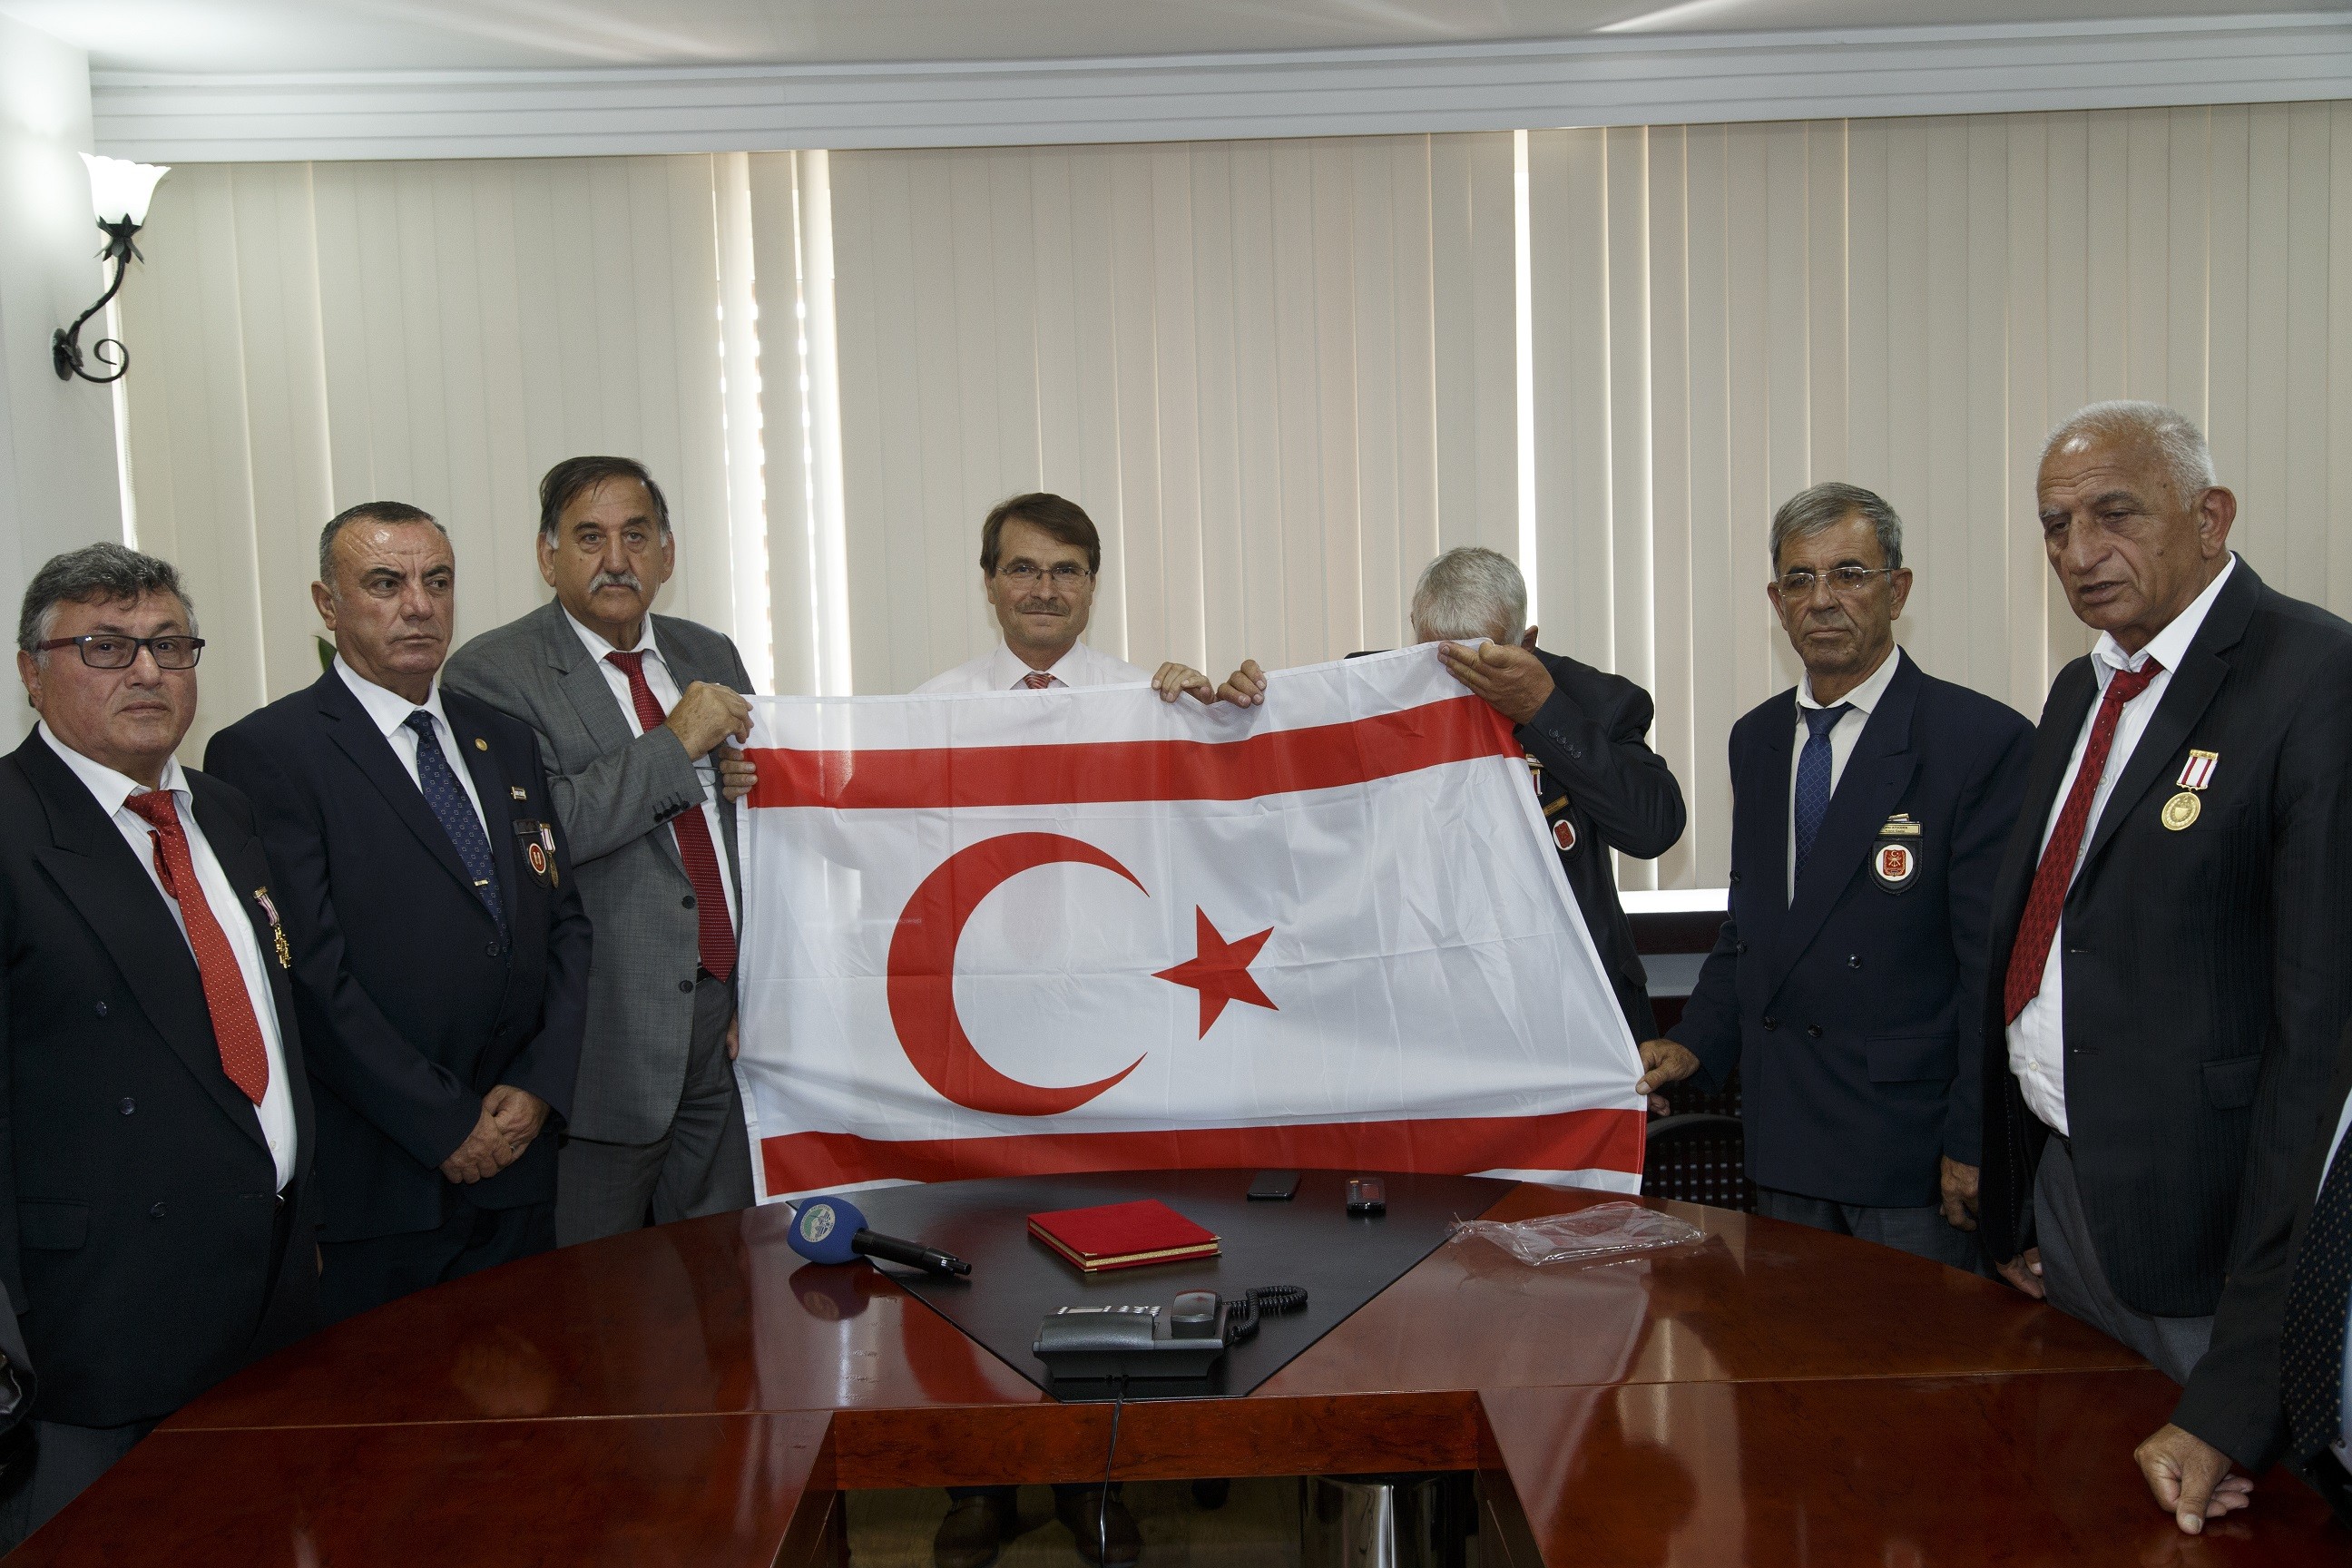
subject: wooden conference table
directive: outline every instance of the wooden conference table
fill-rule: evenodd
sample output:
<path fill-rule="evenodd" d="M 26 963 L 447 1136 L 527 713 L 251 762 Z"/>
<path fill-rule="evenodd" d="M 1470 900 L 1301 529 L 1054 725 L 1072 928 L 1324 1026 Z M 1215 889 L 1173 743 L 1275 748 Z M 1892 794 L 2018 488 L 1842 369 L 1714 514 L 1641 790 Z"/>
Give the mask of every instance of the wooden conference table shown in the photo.
<path fill-rule="evenodd" d="M 2170 1383 L 2113 1342 L 2002 1287 L 1868 1245 L 1722 1210 L 1660 1203 L 1708 1232 L 1705 1242 L 1614 1264 L 1531 1269 L 1486 1244 L 1443 1246 L 1245 1397 L 1128 1404 L 1118 1436 L 1116 1474 L 1131 1479 L 1466 1469 L 1480 1472 L 1482 1568 L 1658 1563 L 2316 1564 L 2352 1561 L 2352 1541 L 2305 1488 L 2282 1472 L 2262 1479 L 2252 1509 L 2190 1540 L 2151 1505 L 2128 1455 L 2171 1409 Z M 1056 1402 L 872 1268 L 807 1266 L 785 1246 L 785 1212 L 773 1207 L 668 1226 L 557 1252 L 423 1293 L 336 1327 L 238 1376 L 177 1415 L 11 1559 L 11 1563 L 220 1564 L 665 1563 L 834 1568 L 845 1560 L 842 1490 L 1099 1478 L 1110 1429 L 1108 1406 Z M 1603 1201 L 1599 1195 L 1517 1186 L 1488 1215 L 1513 1219 Z"/>

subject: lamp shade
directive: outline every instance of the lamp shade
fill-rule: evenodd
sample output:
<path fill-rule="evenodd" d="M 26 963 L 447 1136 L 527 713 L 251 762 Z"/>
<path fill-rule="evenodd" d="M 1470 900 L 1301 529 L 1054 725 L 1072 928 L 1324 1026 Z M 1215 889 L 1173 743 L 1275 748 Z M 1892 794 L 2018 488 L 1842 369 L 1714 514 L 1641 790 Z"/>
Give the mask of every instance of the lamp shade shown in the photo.
<path fill-rule="evenodd" d="M 89 169 L 95 213 L 100 223 L 127 221 L 135 226 L 144 224 L 154 186 L 169 171 L 169 166 L 152 165 L 83 153 L 82 157 Z"/>

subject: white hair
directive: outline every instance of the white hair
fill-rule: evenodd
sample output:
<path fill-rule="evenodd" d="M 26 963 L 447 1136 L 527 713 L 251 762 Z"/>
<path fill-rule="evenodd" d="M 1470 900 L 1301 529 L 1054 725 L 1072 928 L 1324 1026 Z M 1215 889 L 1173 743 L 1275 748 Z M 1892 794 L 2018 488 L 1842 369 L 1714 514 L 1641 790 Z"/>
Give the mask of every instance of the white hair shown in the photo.
<path fill-rule="evenodd" d="M 1461 546 L 1440 554 L 1421 574 L 1412 598 L 1411 616 L 1415 637 L 1422 640 L 1471 641 L 1483 637 L 1516 644 L 1525 631 L 1528 590 L 1521 572 L 1508 557 L 1481 546 Z"/>
<path fill-rule="evenodd" d="M 2044 442 L 2041 461 L 2045 464 L 2063 447 L 2081 441 L 2146 442 L 2158 453 L 2179 501 L 2185 505 L 2219 482 L 2209 445 L 2200 428 L 2185 416 L 2168 406 L 2148 401 L 2112 400 L 2087 405 L 2059 425 Z"/>

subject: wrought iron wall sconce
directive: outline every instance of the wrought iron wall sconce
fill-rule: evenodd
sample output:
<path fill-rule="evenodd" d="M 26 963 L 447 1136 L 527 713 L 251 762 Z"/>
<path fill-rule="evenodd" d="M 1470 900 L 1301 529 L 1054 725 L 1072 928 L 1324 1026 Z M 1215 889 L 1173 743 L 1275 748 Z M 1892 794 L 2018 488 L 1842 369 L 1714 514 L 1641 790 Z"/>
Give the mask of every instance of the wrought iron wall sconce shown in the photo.
<path fill-rule="evenodd" d="M 168 166 L 149 165 L 83 153 L 89 174 L 97 225 L 109 237 L 100 258 L 114 262 L 114 275 L 104 293 L 68 327 L 57 329 L 52 341 L 53 365 L 60 381 L 77 376 L 100 384 L 119 380 L 128 371 L 127 351 L 118 339 L 101 338 L 89 346 L 88 358 L 111 369 L 111 374 L 91 374 L 85 367 L 86 358 L 78 338 L 82 327 L 110 302 L 121 288 L 130 262 L 142 258 L 133 240 L 144 222 L 155 184 L 169 172 Z"/>

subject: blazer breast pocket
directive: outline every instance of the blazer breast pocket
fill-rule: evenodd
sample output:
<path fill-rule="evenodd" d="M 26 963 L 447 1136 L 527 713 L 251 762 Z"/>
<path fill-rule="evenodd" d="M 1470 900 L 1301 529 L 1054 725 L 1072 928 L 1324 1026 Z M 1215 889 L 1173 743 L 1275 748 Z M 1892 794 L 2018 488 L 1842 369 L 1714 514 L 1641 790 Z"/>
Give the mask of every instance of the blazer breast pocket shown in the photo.
<path fill-rule="evenodd" d="M 2203 1063 L 2201 1068 L 2207 1098 L 2213 1108 L 2224 1110 L 2242 1109 L 2251 1105 L 2255 1096 L 2262 1058 L 2258 1054 Z"/>
<path fill-rule="evenodd" d="M 1950 1079 L 1957 1072 L 1958 1037 L 1956 1033 L 1869 1037 L 1864 1043 L 1869 1077 L 1872 1082 L 1900 1082 Z"/>
<path fill-rule="evenodd" d="M 39 1250 L 69 1251 L 80 1248 L 86 1242 L 89 1225 L 89 1205 L 81 1203 L 47 1200 L 20 1199 L 17 1205 L 19 1240 L 24 1247 Z"/>

